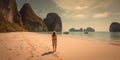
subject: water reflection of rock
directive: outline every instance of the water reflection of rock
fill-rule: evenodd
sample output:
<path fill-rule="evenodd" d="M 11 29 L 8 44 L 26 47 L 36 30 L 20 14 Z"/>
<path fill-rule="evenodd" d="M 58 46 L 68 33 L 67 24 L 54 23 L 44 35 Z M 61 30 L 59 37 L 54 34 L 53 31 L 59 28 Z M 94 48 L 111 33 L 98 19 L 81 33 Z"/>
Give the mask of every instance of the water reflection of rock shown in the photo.
<path fill-rule="evenodd" d="M 120 32 L 111 32 L 110 35 L 111 39 L 114 40 L 120 40 Z"/>

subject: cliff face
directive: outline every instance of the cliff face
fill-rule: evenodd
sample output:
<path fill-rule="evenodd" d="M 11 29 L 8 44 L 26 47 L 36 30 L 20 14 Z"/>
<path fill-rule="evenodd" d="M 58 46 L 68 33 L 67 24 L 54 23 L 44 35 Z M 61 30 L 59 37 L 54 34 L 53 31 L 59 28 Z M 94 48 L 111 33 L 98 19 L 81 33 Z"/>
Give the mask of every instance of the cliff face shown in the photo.
<path fill-rule="evenodd" d="M 12 0 L 11 1 L 9 0 L 0 0 L 0 12 L 4 15 L 2 16 L 6 19 L 5 20 L 12 23 L 13 21 L 13 10 L 12 12 L 13 8 L 12 10 L 13 3 L 12 5 Z"/>
<path fill-rule="evenodd" d="M 110 32 L 120 32 L 120 23 L 114 22 L 110 25 L 109 31 L 110 29 Z"/>
<path fill-rule="evenodd" d="M 0 32 L 9 32 L 22 31 L 26 31 L 24 29 L 17 24 L 8 22 L 8 20 L 7 22 L 1 13 L 0 14 Z"/>
<path fill-rule="evenodd" d="M 28 3 L 24 4 L 20 11 L 21 17 L 22 15 L 22 20 L 24 28 L 29 31 L 47 31 L 47 28 L 45 24 L 40 17 L 37 16 L 31 7 L 32 6 Z"/>
<path fill-rule="evenodd" d="M 48 13 L 47 17 L 44 19 L 44 21 L 48 28 L 48 31 L 54 31 L 61 32 L 62 30 L 62 24 L 61 19 L 59 15 L 55 13 Z"/>
<path fill-rule="evenodd" d="M 17 7 L 16 0 L 0 0 L 0 13 L 3 15 L 4 19 L 5 20 L 11 23 L 15 23 L 21 26 L 22 26 L 22 23 L 20 14 L 18 12 Z"/>
<path fill-rule="evenodd" d="M 49 13 L 45 19 L 44 21 L 39 17 L 37 16 L 31 7 L 30 4 L 27 3 L 23 5 L 23 6 L 19 12 L 18 13 L 17 7 L 16 0 L 0 0 L 0 32 L 5 31 L 3 32 L 7 31 L 5 32 L 12 31 L 26 31 L 24 30 L 36 32 L 41 31 L 49 31 L 47 30 L 51 31 L 55 31 L 54 30 L 58 32 L 61 32 L 62 30 L 62 24 L 61 19 L 58 14 L 54 13 Z"/>
<path fill-rule="evenodd" d="M 19 31 L 25 31 L 22 27 L 22 23 L 20 14 L 18 12 L 16 2 L 15 0 L 0 0 L 0 32 L 6 32 Z"/>

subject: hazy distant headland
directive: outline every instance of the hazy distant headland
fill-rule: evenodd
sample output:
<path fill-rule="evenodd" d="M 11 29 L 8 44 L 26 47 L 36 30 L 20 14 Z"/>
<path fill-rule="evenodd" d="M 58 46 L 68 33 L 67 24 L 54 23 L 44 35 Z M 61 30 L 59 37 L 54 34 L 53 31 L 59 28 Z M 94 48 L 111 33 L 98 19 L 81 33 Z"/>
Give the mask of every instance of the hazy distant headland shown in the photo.
<path fill-rule="evenodd" d="M 69 32 L 85 32 L 83 31 L 91 32 L 95 32 L 95 29 L 91 28 L 93 27 L 88 27 L 85 29 L 81 28 L 79 29 L 71 28 L 70 27 Z"/>
<path fill-rule="evenodd" d="M 56 13 L 48 13 L 46 19 L 45 17 L 44 21 L 40 18 L 42 17 L 37 16 L 36 14 L 29 3 L 25 3 L 20 10 L 19 12 L 17 8 L 16 0 L 0 0 L 0 32 L 9 32 L 24 31 L 37 32 L 50 31 L 54 31 L 61 32 L 62 30 L 62 24 L 60 16 Z"/>

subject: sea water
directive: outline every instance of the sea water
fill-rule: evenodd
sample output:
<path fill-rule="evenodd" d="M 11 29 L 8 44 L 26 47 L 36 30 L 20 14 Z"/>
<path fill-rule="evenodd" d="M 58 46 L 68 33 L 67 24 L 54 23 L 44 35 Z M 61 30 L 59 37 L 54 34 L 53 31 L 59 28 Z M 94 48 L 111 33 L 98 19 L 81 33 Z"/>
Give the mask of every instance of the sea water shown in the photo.
<path fill-rule="evenodd" d="M 88 32 L 88 34 L 86 34 L 83 32 L 69 32 L 69 34 L 67 34 L 67 35 L 79 37 L 87 38 L 91 38 L 99 40 L 115 40 L 113 41 L 118 40 L 120 41 L 120 32 Z M 63 35 L 64 35 L 64 34 L 63 33 Z"/>
<path fill-rule="evenodd" d="M 117 41 L 115 40 L 120 41 L 120 32 L 88 32 L 88 34 L 86 34 L 83 32 L 69 32 L 69 34 L 59 33 L 56 34 L 60 35 L 67 36 L 65 35 L 72 37 L 70 36 L 81 38 L 81 37 L 84 38 L 90 38 L 98 40 L 104 40 Z M 51 36 L 52 32 L 42 32 L 45 34 L 50 34 Z"/>

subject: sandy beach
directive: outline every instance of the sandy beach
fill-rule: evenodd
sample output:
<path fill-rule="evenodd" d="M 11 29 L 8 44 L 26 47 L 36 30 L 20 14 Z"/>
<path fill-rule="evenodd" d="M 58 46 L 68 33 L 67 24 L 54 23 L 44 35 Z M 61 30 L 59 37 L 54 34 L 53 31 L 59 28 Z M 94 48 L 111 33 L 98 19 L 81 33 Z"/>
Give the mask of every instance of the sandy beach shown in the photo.
<path fill-rule="evenodd" d="M 57 50 L 54 54 L 52 51 L 51 35 L 50 34 L 46 34 L 33 32 L 11 32 L 9 33 L 0 33 L 0 60 L 120 60 L 120 41 L 106 41 L 96 40 L 92 39 L 84 38 L 73 37 L 65 35 L 58 35 Z"/>

